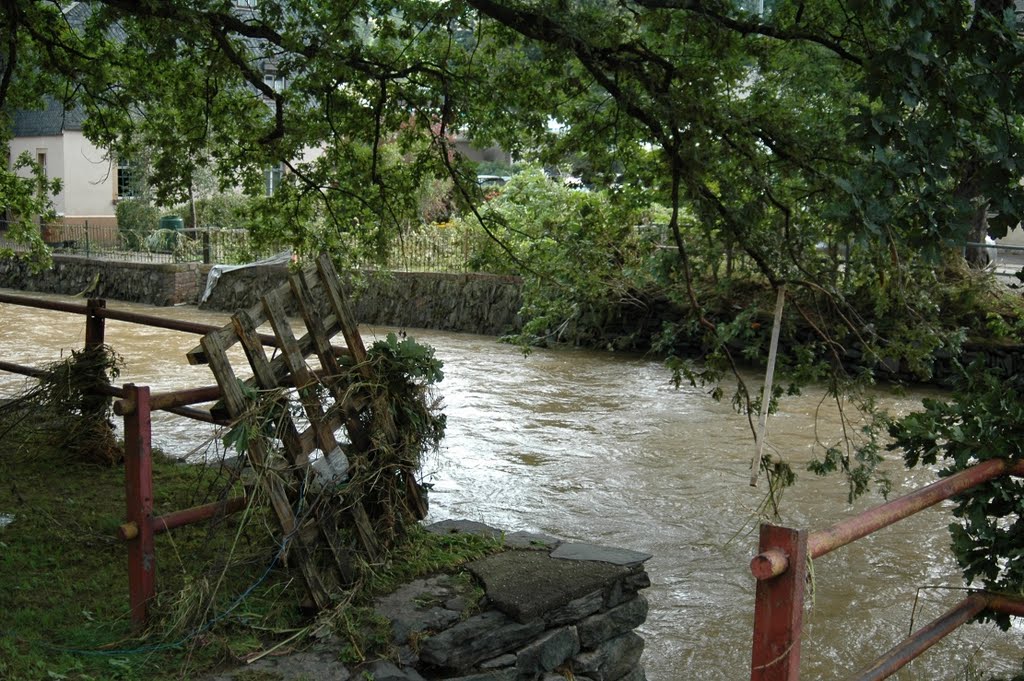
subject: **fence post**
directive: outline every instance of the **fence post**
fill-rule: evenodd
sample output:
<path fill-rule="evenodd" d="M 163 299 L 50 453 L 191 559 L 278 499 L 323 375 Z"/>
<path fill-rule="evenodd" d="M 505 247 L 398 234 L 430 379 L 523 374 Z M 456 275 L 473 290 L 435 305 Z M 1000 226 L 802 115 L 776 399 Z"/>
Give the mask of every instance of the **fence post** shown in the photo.
<path fill-rule="evenodd" d="M 130 617 L 133 629 L 137 631 L 143 628 L 147 619 L 149 603 L 155 595 L 155 550 L 154 545 L 152 475 L 150 391 L 149 386 L 137 386 L 130 384 L 124 386 L 125 399 L 132 402 L 135 408 L 124 416 L 125 448 L 125 478 L 127 521 L 137 527 L 137 534 L 128 540 Z"/>
<path fill-rule="evenodd" d="M 786 554 L 788 569 L 778 576 L 757 581 L 755 601 L 754 630 L 752 653 L 751 681 L 798 681 L 799 674 L 804 592 L 807 570 L 807 531 L 762 524 L 760 530 L 759 553 L 774 549 Z"/>
<path fill-rule="evenodd" d="M 211 236 L 208 224 L 202 235 L 202 255 L 204 264 L 211 264 L 212 260 L 211 247 Z"/>
<path fill-rule="evenodd" d="M 90 298 L 87 302 L 86 331 L 85 334 L 85 349 L 90 350 L 98 347 L 104 344 L 105 328 L 105 321 L 104 317 L 100 316 L 99 310 L 105 308 L 105 299 L 97 298 Z"/>
<path fill-rule="evenodd" d="M 90 241 L 89 224 L 87 219 L 84 222 L 85 248 L 85 254 L 87 258 L 90 257 Z"/>

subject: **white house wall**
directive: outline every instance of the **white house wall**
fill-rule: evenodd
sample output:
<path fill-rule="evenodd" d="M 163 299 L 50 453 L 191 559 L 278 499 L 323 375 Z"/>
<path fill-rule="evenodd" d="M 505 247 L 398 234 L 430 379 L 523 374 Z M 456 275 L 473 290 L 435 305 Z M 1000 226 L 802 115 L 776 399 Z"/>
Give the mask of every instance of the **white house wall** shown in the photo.
<path fill-rule="evenodd" d="M 62 190 L 52 198 L 54 211 L 68 224 L 79 224 L 87 220 L 92 224 L 116 224 L 114 199 L 116 174 L 112 170 L 104 152 L 88 141 L 80 131 L 67 131 L 63 135 L 20 137 L 13 138 L 10 143 L 12 164 L 22 153 L 27 152 L 34 161 L 41 152 L 46 154 L 48 177 L 62 179 Z M 20 174 L 28 176 L 27 170 L 21 170 Z"/>
<path fill-rule="evenodd" d="M 40 153 L 46 153 L 47 169 L 47 177 L 63 179 L 63 138 L 59 135 L 53 136 L 41 136 L 19 137 L 13 138 L 10 143 L 10 150 L 11 164 L 15 163 L 22 154 L 27 152 L 33 161 L 37 160 Z M 63 190 L 52 198 L 55 211 L 59 214 L 65 214 L 65 191 Z M 27 177 L 31 174 L 28 169 L 22 169 L 18 171 L 21 176 Z"/>
<path fill-rule="evenodd" d="M 98 223 L 115 221 L 116 169 L 111 163 L 106 152 L 98 148 L 79 131 L 67 131 L 64 135 L 64 151 L 63 157 L 64 167 L 65 221 L 69 223 L 80 223 L 85 220 Z"/>

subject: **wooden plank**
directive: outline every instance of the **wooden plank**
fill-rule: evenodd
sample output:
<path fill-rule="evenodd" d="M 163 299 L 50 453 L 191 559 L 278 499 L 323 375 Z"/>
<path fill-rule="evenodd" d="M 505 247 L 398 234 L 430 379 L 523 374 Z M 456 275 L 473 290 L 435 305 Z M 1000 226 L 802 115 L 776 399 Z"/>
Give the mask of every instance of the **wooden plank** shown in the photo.
<path fill-rule="evenodd" d="M 317 267 L 324 290 L 339 322 L 341 330 L 354 363 L 365 378 L 369 379 L 371 375 L 367 362 L 367 353 L 354 318 L 339 284 L 339 277 L 327 252 L 322 252 L 317 259 Z"/>
<path fill-rule="evenodd" d="M 328 408 L 325 412 L 323 423 L 334 432 L 346 425 L 347 417 L 342 405 L 336 403 Z M 300 435 L 300 441 L 302 450 L 307 454 L 318 448 L 316 440 L 316 434 L 313 427 L 309 427 L 302 431 Z M 344 445 L 339 444 L 343 452 L 347 449 Z"/>
<path fill-rule="evenodd" d="M 293 552 L 311 597 L 319 608 L 327 608 L 331 603 L 330 596 L 311 558 L 309 550 L 295 534 L 297 524 L 279 466 L 275 466 L 271 457 L 259 439 L 252 439 L 246 453 L 253 467 L 262 473 L 259 477 L 260 483 L 267 494 L 284 536 L 292 538 Z M 227 356 L 227 345 L 220 331 L 205 335 L 201 340 L 201 345 L 216 379 L 224 394 L 223 400 L 230 414 L 236 419 L 241 418 L 248 410 L 249 404 L 244 395 Z M 287 545 L 284 550 L 287 555 Z"/>
<path fill-rule="evenodd" d="M 242 311 L 233 316 L 232 321 L 237 334 L 250 365 L 254 373 L 255 384 L 264 389 L 275 389 L 279 387 L 279 381 L 265 353 L 263 345 L 258 336 L 255 323 L 248 312 Z M 287 408 L 285 408 L 280 426 L 280 434 L 289 463 L 303 468 L 308 465 L 308 455 L 311 450 L 303 447 L 300 434 Z M 301 477 L 305 471 L 296 471 Z"/>
<path fill-rule="evenodd" d="M 229 323 L 220 329 L 206 334 L 203 338 L 215 337 L 218 344 L 226 352 L 238 339 L 234 331 L 233 325 Z M 209 359 L 205 352 L 202 342 L 197 346 L 186 353 L 186 357 L 190 365 L 201 365 L 209 363 Z M 245 310 L 254 321 L 257 327 L 265 321 L 262 315 L 263 309 L 261 303 L 257 303 Z"/>
<path fill-rule="evenodd" d="M 328 507 L 319 514 L 320 532 L 333 557 L 344 587 L 348 587 L 355 583 L 357 574 L 354 568 L 355 562 L 355 557 L 352 551 L 341 542 L 341 533 L 338 523 L 338 514 Z"/>
<path fill-rule="evenodd" d="M 332 337 L 342 330 L 341 323 L 332 309 L 329 313 L 323 316 L 323 324 L 329 335 L 328 337 Z M 253 319 L 256 329 L 266 321 L 262 300 L 241 312 L 245 312 Z M 206 364 L 207 360 L 201 345 L 186 352 L 186 357 L 190 365 L 197 365 Z M 231 323 L 214 332 L 218 334 L 225 347 L 229 349 L 236 339 L 233 332 Z M 287 292 L 290 287 L 290 283 L 286 281 L 273 289 L 268 295 L 280 295 Z M 305 356 L 312 347 L 309 336 L 304 336 L 299 342 Z M 351 355 L 347 347 L 334 347 L 335 354 L 342 357 L 347 357 Z M 306 276 L 311 277 L 315 276 L 318 270 L 318 265 L 309 265 L 305 269 Z"/>
<path fill-rule="evenodd" d="M 344 380 L 348 375 L 339 364 L 331 349 L 328 332 L 323 325 L 307 279 L 312 277 L 315 283 L 322 283 L 312 272 L 301 274 L 293 273 L 289 278 L 292 291 L 313 342 L 315 351 L 326 374 L 324 381 L 337 403 L 351 402 L 357 395 L 350 380 Z M 369 439 L 358 416 L 358 410 L 353 402 L 347 410 L 349 416 L 345 424 L 349 439 L 359 449 L 366 450 L 369 446 Z M 360 390 L 357 394 L 365 396 L 365 390 Z M 365 403 L 368 399 L 364 397 L 361 401 Z"/>
<path fill-rule="evenodd" d="M 294 383 L 300 391 L 300 400 L 322 451 L 326 457 L 340 450 L 333 431 L 326 422 L 321 402 L 313 397 L 308 388 L 312 383 L 314 377 L 306 365 L 285 313 L 281 294 L 266 295 L 263 300 L 266 314 L 281 345 L 282 354 L 289 367 Z M 380 547 L 367 514 L 360 500 L 354 498 L 351 502 L 351 511 L 362 545 L 372 560 L 376 560 L 380 554 Z"/>
<path fill-rule="evenodd" d="M 312 292 L 303 273 L 291 273 L 288 279 L 293 296 L 298 304 L 301 315 L 309 332 L 313 348 L 329 378 L 338 377 L 341 373 L 341 368 L 331 348 L 329 334 L 322 321 L 321 314 L 314 301 Z M 337 382 L 328 380 L 328 384 Z"/>
<path fill-rule="evenodd" d="M 268 318 L 281 345 L 282 356 L 290 372 L 294 386 L 298 390 L 300 400 L 307 418 L 315 431 L 321 451 L 328 457 L 338 446 L 335 436 L 324 421 L 323 409 L 312 388 L 318 382 L 307 366 L 284 310 L 280 295 L 271 294 L 264 297 L 264 308 Z"/>
<path fill-rule="evenodd" d="M 338 276 L 327 254 L 321 254 L 317 262 L 319 280 L 341 326 L 341 330 L 345 338 L 357 370 L 364 381 L 372 380 L 372 373 L 369 366 L 365 349 L 357 326 L 338 283 Z M 359 390 L 359 399 L 363 404 L 359 406 L 352 402 L 347 410 L 349 417 L 346 422 L 346 428 L 350 442 L 359 450 L 368 451 L 370 447 L 370 440 L 363 423 L 358 417 L 359 412 L 368 404 L 369 400 L 365 390 Z M 354 396 L 347 389 L 343 390 L 340 380 L 332 383 L 332 393 L 336 400 L 342 402 L 351 402 Z"/>

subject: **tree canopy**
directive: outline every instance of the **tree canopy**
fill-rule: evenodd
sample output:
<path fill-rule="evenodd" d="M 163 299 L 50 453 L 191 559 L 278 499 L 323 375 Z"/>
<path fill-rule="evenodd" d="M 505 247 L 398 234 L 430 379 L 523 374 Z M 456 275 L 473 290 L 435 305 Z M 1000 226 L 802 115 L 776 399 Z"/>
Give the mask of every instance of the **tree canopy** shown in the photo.
<path fill-rule="evenodd" d="M 1024 47 L 1013 2 L 781 0 L 754 14 L 748 4 L 726 0 L 518 1 L 354 0 L 342 3 L 299 0 L 137 2 L 126 0 L 73 2 L 8 0 L 0 24 L 0 111 L 42 106 L 45 96 L 86 112 L 85 134 L 115 156 L 148 158 L 150 185 L 162 201 L 182 201 L 200 176 L 214 175 L 222 185 L 262 193 L 265 168 L 284 163 L 289 178 L 269 208 L 286 218 L 259 222 L 273 236 L 330 247 L 343 239 L 373 251 L 397 236 L 415 213 L 417 188 L 430 178 L 454 178 L 456 203 L 474 212 L 479 227 L 497 240 L 500 211 L 484 215 L 472 208 L 481 197 L 471 172 L 451 150 L 456 133 L 549 163 L 582 157 L 597 178 L 623 177 L 623 200 L 669 207 L 668 232 L 678 254 L 667 280 L 692 307 L 706 333 L 722 335 L 695 289 L 691 252 L 704 241 L 745 257 L 769 286 L 788 285 L 800 316 L 817 332 L 818 354 L 838 356 L 844 337 L 871 346 L 878 330 L 858 322 L 850 301 L 870 286 L 888 290 L 874 316 L 892 316 L 885 342 L 896 343 L 913 327 L 914 342 L 928 352 L 943 342 L 941 333 L 921 341 L 922 301 L 904 265 L 1007 231 L 1024 209 L 1021 100 Z M 36 215 L 51 185 L 18 180 L 4 167 L 2 201 L 15 216 Z M 847 290 L 835 285 L 839 249 L 846 252 Z M 24 223 L 15 233 L 40 245 L 39 237 Z"/>
<path fill-rule="evenodd" d="M 314 198 L 341 225 L 360 215 L 386 224 L 401 214 L 410 184 L 424 174 L 452 170 L 446 148 L 453 132 L 500 142 L 515 152 L 579 153 L 605 173 L 625 173 L 671 205 L 692 206 L 707 225 L 748 254 L 773 284 L 806 276 L 803 249 L 829 237 L 934 250 L 964 242 L 980 205 L 997 214 L 988 228 L 999 236 L 1021 213 L 1020 67 L 1024 53 L 1013 2 L 860 2 L 856 0 L 779 1 L 757 16 L 740 3 L 723 0 L 509 1 L 360 0 L 342 3 L 301 0 L 135 2 L 103 0 L 75 3 L 8 1 L 0 24 L 0 108 L 33 108 L 44 94 L 87 111 L 88 136 L 116 153 L 130 155 L 144 144 L 154 151 L 152 181 L 161 196 L 182 196 L 199 167 L 210 166 L 226 185 L 260 186 L 260 171 L 271 162 L 285 162 L 293 171 L 296 198 Z M 392 147 L 410 163 L 395 163 L 384 148 Z M 549 131 L 551 119 L 563 126 L 556 139 Z M 323 154 L 305 163 L 312 148 Z"/>
<path fill-rule="evenodd" d="M 146 154 L 156 197 L 180 202 L 200 175 L 212 173 L 224 186 L 262 193 L 264 169 L 282 163 L 290 172 L 266 210 L 284 218 L 260 223 L 276 236 L 329 248 L 343 241 L 372 250 L 400 235 L 415 214 L 417 189 L 426 181 L 451 178 L 456 205 L 511 259 L 538 252 L 572 260 L 572 248 L 551 243 L 534 251 L 508 241 L 544 236 L 516 230 L 514 205 L 480 209 L 481 192 L 469 167 L 452 149 L 456 134 L 502 147 L 543 164 L 583 158 L 591 175 L 611 187 L 618 206 L 663 204 L 674 255 L 658 272 L 665 295 L 688 306 L 693 317 L 656 341 L 671 353 L 682 335 L 704 334 L 710 365 L 734 366 L 735 340 L 764 347 L 760 320 L 748 310 L 711 310 L 692 255 L 706 248 L 747 260 L 752 276 L 767 290 L 786 286 L 794 325 L 792 356 L 822 358 L 835 369 L 843 368 L 853 346 L 869 369 L 895 359 L 924 376 L 937 349 L 956 350 L 964 333 L 943 325 L 941 303 L 926 285 L 943 255 L 988 235 L 1001 236 L 1024 215 L 1024 67 L 1021 21 L 1012 0 L 776 0 L 755 13 L 753 3 L 725 0 L 168 0 L 0 1 L 0 112 L 40 107 L 46 97 L 86 111 L 86 134 L 124 159 Z M 574 285 L 593 299 L 594 273 L 614 270 L 617 245 L 636 235 L 588 233 L 599 220 L 625 220 L 628 212 L 600 212 L 587 201 L 558 201 L 590 212 L 558 233 L 565 242 L 587 244 L 588 258 L 576 258 Z M 18 218 L 37 213 L 51 186 L 18 179 L 7 167 L 0 170 L 0 199 Z M 877 457 L 874 443 L 858 459 L 827 453 L 821 467 L 846 468 L 858 490 L 866 486 Z M 815 364 L 795 362 L 807 378 L 824 378 Z M 0 123 L 0 144 L 9 143 L 9 126 Z M 39 240 L 22 221 L 22 238 Z"/>

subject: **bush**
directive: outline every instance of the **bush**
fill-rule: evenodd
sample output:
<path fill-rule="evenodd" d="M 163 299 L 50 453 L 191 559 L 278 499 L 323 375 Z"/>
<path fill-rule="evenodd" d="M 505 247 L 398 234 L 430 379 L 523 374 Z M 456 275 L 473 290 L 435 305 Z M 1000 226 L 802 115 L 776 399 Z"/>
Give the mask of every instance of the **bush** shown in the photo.
<path fill-rule="evenodd" d="M 159 211 L 147 202 L 133 199 L 126 199 L 118 202 L 116 209 L 116 215 L 119 232 L 126 247 L 130 249 L 137 249 L 141 247 L 146 236 L 158 228 L 159 218 Z"/>
<path fill-rule="evenodd" d="M 635 300 L 640 292 L 653 287 L 649 261 L 653 250 L 640 226 L 652 222 L 655 208 L 617 200 L 606 191 L 578 191 L 548 178 L 540 169 L 527 169 L 512 177 L 499 194 L 482 206 L 480 214 L 493 239 L 483 234 L 473 245 L 469 264 L 473 270 L 504 274 L 518 274 L 524 277 L 523 302 L 524 334 L 520 340 L 535 342 L 559 341 L 606 346 L 606 330 L 617 323 L 613 319 L 622 300 Z M 463 224 L 472 230 L 474 223 L 465 218 Z"/>
<path fill-rule="evenodd" d="M 251 221 L 249 217 L 252 211 L 254 199 L 245 195 L 227 193 L 196 200 L 196 216 L 199 228 L 224 229 L 247 229 Z M 176 207 L 176 212 L 184 217 L 186 228 L 193 229 L 197 227 L 193 219 L 191 208 L 187 205 Z"/>

